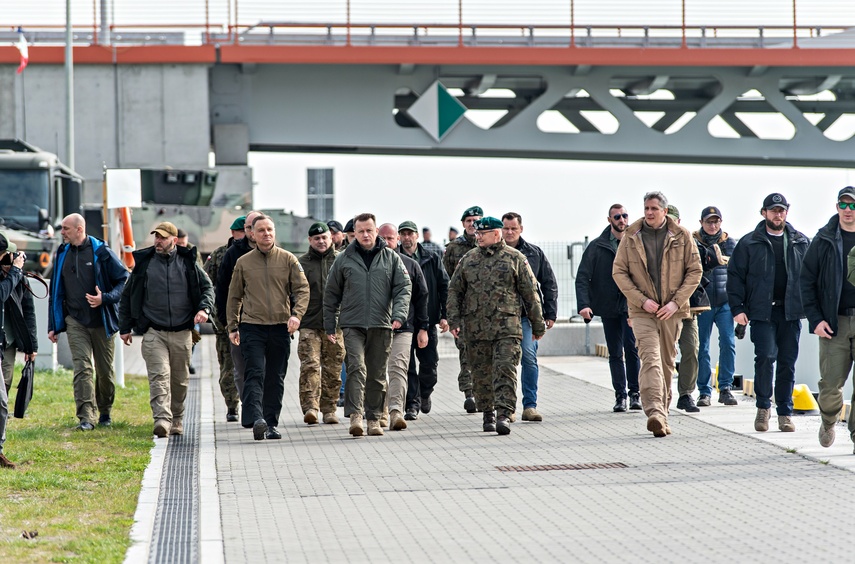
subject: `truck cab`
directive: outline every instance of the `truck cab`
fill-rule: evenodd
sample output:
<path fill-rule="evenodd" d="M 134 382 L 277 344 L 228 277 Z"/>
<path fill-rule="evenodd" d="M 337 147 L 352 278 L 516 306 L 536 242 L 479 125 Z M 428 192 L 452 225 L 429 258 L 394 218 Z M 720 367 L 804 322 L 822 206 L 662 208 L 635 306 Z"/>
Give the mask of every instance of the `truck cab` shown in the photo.
<path fill-rule="evenodd" d="M 57 156 L 17 139 L 6 140 L 0 139 L 0 231 L 22 251 L 26 253 L 25 269 L 49 276 L 54 252 L 61 242 L 60 234 L 53 229 L 66 214 L 79 212 L 84 179 L 59 161 Z"/>

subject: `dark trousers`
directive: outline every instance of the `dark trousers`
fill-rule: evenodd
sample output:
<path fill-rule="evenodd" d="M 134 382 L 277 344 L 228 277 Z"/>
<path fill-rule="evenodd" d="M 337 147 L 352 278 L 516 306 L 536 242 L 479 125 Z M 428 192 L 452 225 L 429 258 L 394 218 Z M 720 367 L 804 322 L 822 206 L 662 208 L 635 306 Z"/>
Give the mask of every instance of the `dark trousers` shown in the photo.
<path fill-rule="evenodd" d="M 784 307 L 773 307 L 770 321 L 750 321 L 750 336 L 755 348 L 755 380 L 756 408 L 770 409 L 773 390 L 773 365 L 775 365 L 774 392 L 777 414 L 781 416 L 793 415 L 792 396 L 795 378 L 795 364 L 797 359 L 801 322 L 798 320 L 786 321 Z"/>
<path fill-rule="evenodd" d="M 243 405 L 241 413 L 241 423 L 246 427 L 251 427 L 257 419 L 262 418 L 272 427 L 278 426 L 284 390 L 284 382 L 290 350 L 290 338 L 286 324 L 264 325 L 241 323 L 239 327 L 240 335 L 240 347 L 245 365 L 244 383 L 241 398 Z"/>
<path fill-rule="evenodd" d="M 437 382 L 437 368 L 439 359 L 438 352 L 438 337 L 436 325 L 432 325 L 428 330 L 428 345 L 421 350 L 417 345 L 417 338 L 418 332 L 414 333 L 410 356 L 410 361 L 408 371 L 408 387 L 406 401 L 406 408 L 420 409 L 421 399 L 429 397 L 432 393 Z M 418 367 L 416 367 L 416 359 L 418 359 Z"/>
<path fill-rule="evenodd" d="M 634 333 L 627 323 L 628 315 L 624 314 L 619 317 L 602 318 L 602 324 L 609 354 L 609 367 L 616 398 L 627 398 L 627 388 L 631 394 L 639 393 L 639 376 L 640 362 Z"/>

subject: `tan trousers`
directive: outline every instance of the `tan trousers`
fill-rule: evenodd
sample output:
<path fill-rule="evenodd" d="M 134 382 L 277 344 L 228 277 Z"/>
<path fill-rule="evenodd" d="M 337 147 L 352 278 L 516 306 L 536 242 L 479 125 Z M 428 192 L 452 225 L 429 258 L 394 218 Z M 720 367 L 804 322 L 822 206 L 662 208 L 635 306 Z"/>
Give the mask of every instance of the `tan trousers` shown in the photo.
<path fill-rule="evenodd" d="M 189 383 L 189 363 L 192 346 L 191 333 L 190 329 L 176 332 L 161 331 L 150 328 L 143 337 L 141 352 L 146 365 L 150 388 L 150 403 L 154 420 L 171 421 L 184 417 L 184 404 Z"/>
<path fill-rule="evenodd" d="M 413 338 L 413 333 L 408 331 L 393 334 L 391 349 L 387 363 L 387 373 L 388 389 L 386 397 L 386 411 L 397 410 L 404 413 L 408 382 L 408 371 Z"/>
<path fill-rule="evenodd" d="M 671 400 L 672 377 L 675 371 L 676 344 L 680 334 L 683 320 L 672 317 L 669 321 L 645 317 L 634 317 L 631 325 L 636 338 L 638 351 L 641 362 L 639 381 L 641 400 L 644 412 L 649 417 L 658 416 L 667 421 L 668 411 Z"/>

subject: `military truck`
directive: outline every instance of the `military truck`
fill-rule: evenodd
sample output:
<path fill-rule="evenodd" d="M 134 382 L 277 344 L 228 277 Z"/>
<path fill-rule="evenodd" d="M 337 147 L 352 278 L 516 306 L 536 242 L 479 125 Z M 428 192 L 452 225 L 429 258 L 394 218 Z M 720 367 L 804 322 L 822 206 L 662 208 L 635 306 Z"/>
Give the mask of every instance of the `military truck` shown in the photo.
<path fill-rule="evenodd" d="M 152 229 L 161 222 L 168 221 L 187 232 L 189 241 L 196 246 L 204 259 L 216 248 L 226 243 L 230 235 L 230 226 L 237 217 L 244 215 L 251 210 L 251 194 L 225 194 L 213 199 L 219 175 L 217 170 L 141 169 L 142 208 L 132 209 L 133 234 L 136 247 L 140 248 L 153 245 Z M 315 219 L 297 216 L 283 210 L 260 210 L 273 218 L 277 232 L 277 243 L 284 248 L 293 252 L 303 252 L 308 248 L 307 231 Z"/>
<path fill-rule="evenodd" d="M 50 274 L 54 252 L 61 242 L 61 235 L 52 227 L 59 224 L 64 216 L 80 209 L 83 181 L 82 177 L 61 162 L 56 155 L 42 150 L 19 139 L 0 139 L 0 231 L 22 251 L 26 253 L 25 269 L 46 275 Z"/>

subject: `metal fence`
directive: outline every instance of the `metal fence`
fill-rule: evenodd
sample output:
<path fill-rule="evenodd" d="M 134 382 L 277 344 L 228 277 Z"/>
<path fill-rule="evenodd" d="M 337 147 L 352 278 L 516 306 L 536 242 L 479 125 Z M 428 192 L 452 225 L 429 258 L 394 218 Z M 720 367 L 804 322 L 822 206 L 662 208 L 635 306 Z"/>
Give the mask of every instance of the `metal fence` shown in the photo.
<path fill-rule="evenodd" d="M 576 315 L 576 304 L 575 279 L 581 257 L 588 240 L 573 242 L 554 241 L 548 242 L 532 242 L 543 250 L 555 274 L 558 286 L 558 320 L 566 320 Z"/>
<path fill-rule="evenodd" d="M 617 40 L 620 46 L 711 46 L 762 47 L 768 39 L 789 38 L 791 47 L 796 47 L 799 39 L 823 36 L 855 25 L 855 3 L 830 0 L 592 0 L 531 0 L 524 2 L 505 0 L 307 0 L 287 2 L 266 0 L 71 0 L 73 24 L 76 44 L 102 44 L 179 43 L 188 44 L 255 43 L 317 44 L 318 37 L 343 38 L 343 44 L 365 44 L 364 37 L 400 36 L 410 44 L 421 45 L 441 44 L 444 38 L 460 46 L 500 43 L 515 46 L 551 44 L 573 47 L 601 46 Z M 41 0 L 37 3 L 0 0 L 0 42 L 21 26 L 32 43 L 57 43 L 63 40 L 66 0 Z"/>

